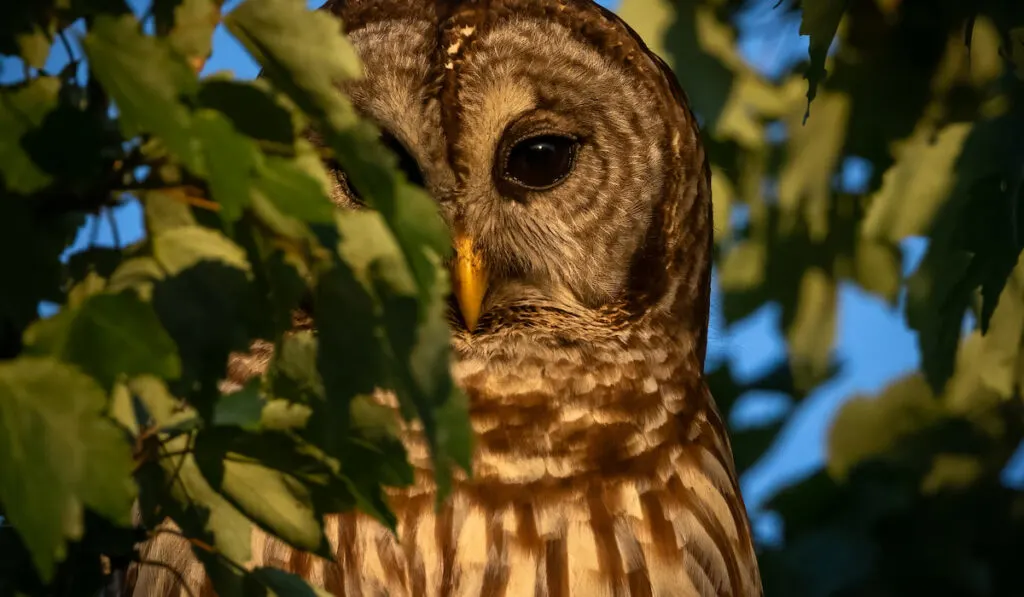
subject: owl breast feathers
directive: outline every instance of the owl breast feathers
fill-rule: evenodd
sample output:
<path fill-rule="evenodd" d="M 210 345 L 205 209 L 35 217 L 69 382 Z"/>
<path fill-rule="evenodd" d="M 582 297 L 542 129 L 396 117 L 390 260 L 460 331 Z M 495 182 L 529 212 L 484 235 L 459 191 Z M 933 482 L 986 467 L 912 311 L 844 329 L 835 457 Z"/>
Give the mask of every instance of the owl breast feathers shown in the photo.
<path fill-rule="evenodd" d="M 430 191 L 452 232 L 456 250 L 452 317 L 453 376 L 470 398 L 471 420 L 477 436 L 473 479 L 457 478 L 452 499 L 436 511 L 428 454 L 415 427 L 403 437 L 417 471 L 415 484 L 388 496 L 399 519 L 397 536 L 356 512 L 329 518 L 325 529 L 337 558 L 330 561 L 291 549 L 257 531 L 251 565 L 272 565 L 296 572 L 333 595 L 412 597 L 641 597 L 758 597 L 763 592 L 725 427 L 702 378 L 709 310 L 712 220 L 709 171 L 694 118 L 671 72 L 620 19 L 588 0 L 331 0 L 322 8 L 340 17 L 364 64 L 365 78 L 345 84 L 345 91 L 363 115 L 377 123 L 409 176 Z M 185 578 L 196 596 L 213 592 L 188 547 L 172 534 L 160 534 L 143 547 L 143 559 L 164 561 L 181 575 L 150 565 L 136 571 L 135 595 L 185 595 L 178 577 Z M 260 373 L 267 351 L 257 346 L 253 353 L 234 357 L 230 385 Z M 361 208 L 341 172 L 336 172 L 335 199 L 342 208 Z M 379 400 L 394 402 L 382 389 Z"/>

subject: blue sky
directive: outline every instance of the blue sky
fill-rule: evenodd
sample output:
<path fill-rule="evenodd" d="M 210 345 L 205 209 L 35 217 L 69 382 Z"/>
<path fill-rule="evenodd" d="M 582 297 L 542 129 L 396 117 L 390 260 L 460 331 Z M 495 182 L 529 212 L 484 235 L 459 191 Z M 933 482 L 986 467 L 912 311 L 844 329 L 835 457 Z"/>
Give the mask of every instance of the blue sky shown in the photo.
<path fill-rule="evenodd" d="M 872 394 L 920 364 L 915 335 L 907 328 L 899 311 L 851 286 L 842 287 L 839 297 L 839 319 L 836 357 L 844 364 L 841 374 L 809 396 L 799 408 L 769 454 L 741 480 L 749 504 L 753 509 L 776 490 L 815 469 L 823 462 L 825 441 L 830 419 L 844 400 L 858 394 Z M 717 309 L 712 315 L 711 360 L 727 359 L 742 377 L 753 376 L 783 357 L 784 343 L 777 330 L 778 309 L 769 306 L 726 333 Z M 741 19 L 741 49 L 748 62 L 771 77 L 806 54 L 807 39 L 799 36 L 797 19 L 781 20 L 770 8 L 774 1 L 765 1 Z M 256 76 L 256 66 L 223 28 L 215 35 L 213 56 L 206 65 L 205 74 L 226 69 L 245 79 Z M 738 422 L 755 423 L 779 414 L 779 397 L 747 395 L 737 413 Z M 141 212 L 135 203 L 116 210 L 115 218 L 122 243 L 136 241 L 141 235 Z M 87 245 L 93 234 L 101 246 L 114 243 L 108 221 L 100 221 L 97 228 L 87 223 L 70 253 Z M 864 165 L 851 161 L 843 170 L 843 182 L 854 187 L 868 178 Z M 912 271 L 923 251 L 924 241 L 909 241 L 904 247 L 907 272 Z M 0 61 L 0 83 L 20 77 L 21 68 L 9 60 Z M 771 537 L 777 529 L 771 519 L 754 516 L 762 536 Z M 67 59 L 64 51 L 56 48 L 49 67 L 57 67 Z M 237 0 L 227 3 L 226 10 L 238 4 Z M 145 5 L 149 2 L 133 0 L 132 4 Z M 613 8 L 617 2 L 603 2 Z M 319 5 L 321 0 L 314 0 L 310 5 Z"/>

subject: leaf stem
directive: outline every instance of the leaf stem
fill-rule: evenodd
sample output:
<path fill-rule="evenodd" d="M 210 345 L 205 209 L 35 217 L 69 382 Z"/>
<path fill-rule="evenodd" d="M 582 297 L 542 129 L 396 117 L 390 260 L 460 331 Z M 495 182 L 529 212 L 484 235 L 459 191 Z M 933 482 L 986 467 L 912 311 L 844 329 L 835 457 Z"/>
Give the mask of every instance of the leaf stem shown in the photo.
<path fill-rule="evenodd" d="M 113 241 L 116 249 L 120 250 L 123 248 L 115 216 L 112 209 L 108 207 L 103 210 L 104 213 L 107 218 L 111 231 Z"/>
<path fill-rule="evenodd" d="M 171 573 L 176 579 L 181 586 L 183 590 L 187 593 L 189 597 L 196 597 L 192 591 L 182 573 L 167 563 L 154 560 L 139 560 L 138 563 L 141 566 L 146 565 L 160 568 Z"/>

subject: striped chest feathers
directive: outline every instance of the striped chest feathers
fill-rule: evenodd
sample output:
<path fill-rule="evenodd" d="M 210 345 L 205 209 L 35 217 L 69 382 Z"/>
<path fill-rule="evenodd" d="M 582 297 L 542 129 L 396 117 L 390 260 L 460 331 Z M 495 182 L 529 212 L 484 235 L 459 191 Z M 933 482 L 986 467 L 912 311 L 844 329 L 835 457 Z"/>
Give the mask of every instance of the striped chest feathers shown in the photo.
<path fill-rule="evenodd" d="M 416 483 L 388 496 L 399 521 L 397 536 L 366 515 L 354 513 L 330 517 L 324 529 L 336 559 L 331 562 L 297 551 L 256 530 L 250 565 L 269 565 L 297 573 L 331 595 L 351 597 L 760 597 L 761 591 L 745 508 L 739 494 L 724 426 L 699 376 L 670 364 L 667 354 L 656 349 L 589 362 L 583 371 L 576 360 L 541 354 L 505 366 L 493 358 L 486 367 L 467 360 L 455 365 L 454 376 L 469 395 L 476 441 L 473 478 L 457 477 L 453 495 L 440 509 L 436 508 L 428 454 L 416 427 L 408 428 L 404 439 L 416 471 Z M 185 574 L 197 596 L 212 594 L 201 567 L 175 536 L 162 533 L 146 549 L 146 558 L 164 561 Z M 136 595 L 184 595 L 169 572 L 151 567 L 140 573 Z M 379 400 L 393 404 L 393 397 L 381 392 Z"/>
<path fill-rule="evenodd" d="M 476 442 L 473 479 L 457 478 L 453 498 L 436 509 L 428 454 L 414 427 L 404 439 L 418 474 L 414 487 L 392 492 L 390 500 L 399 520 L 397 537 L 364 515 L 352 514 L 330 519 L 326 532 L 338 556 L 334 564 L 305 557 L 270 539 L 253 551 L 267 563 L 300 573 L 333 595 L 411 597 L 753 597 L 761 594 L 746 514 L 735 479 L 725 429 L 699 376 L 671 362 L 670 353 L 651 346 L 645 352 L 625 352 L 581 364 L 572 354 L 519 356 L 506 364 L 492 355 L 486 364 L 463 359 L 452 372 L 469 395 Z"/>

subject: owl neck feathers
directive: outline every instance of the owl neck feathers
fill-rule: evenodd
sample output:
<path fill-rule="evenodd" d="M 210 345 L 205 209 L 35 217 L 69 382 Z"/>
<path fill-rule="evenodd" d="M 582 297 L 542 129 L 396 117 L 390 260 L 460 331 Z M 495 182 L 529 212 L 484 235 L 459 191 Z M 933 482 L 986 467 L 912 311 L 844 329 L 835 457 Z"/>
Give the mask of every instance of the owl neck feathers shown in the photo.
<path fill-rule="evenodd" d="M 513 499 L 509 492 L 530 492 L 552 486 L 563 486 L 594 477 L 608 478 L 618 475 L 653 476 L 670 461 L 668 451 L 691 435 L 688 425 L 705 420 L 703 412 L 708 400 L 699 365 L 685 339 L 658 330 L 626 328 L 602 337 L 576 342 L 515 330 L 468 345 L 457 343 L 453 377 L 469 396 L 471 419 L 476 436 L 472 484 L 496 499 Z"/>

